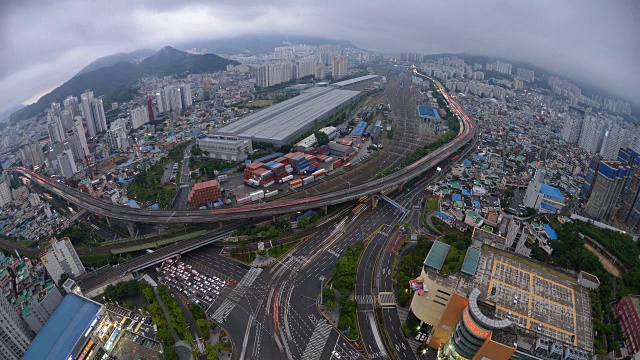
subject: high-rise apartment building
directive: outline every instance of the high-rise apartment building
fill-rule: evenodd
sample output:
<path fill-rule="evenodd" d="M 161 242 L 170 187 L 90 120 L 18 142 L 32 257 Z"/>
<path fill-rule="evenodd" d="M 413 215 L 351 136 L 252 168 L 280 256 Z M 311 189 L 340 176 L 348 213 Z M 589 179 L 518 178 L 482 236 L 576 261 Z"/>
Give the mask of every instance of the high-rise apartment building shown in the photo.
<path fill-rule="evenodd" d="M 180 92 L 182 108 L 184 110 L 190 109 L 192 106 L 192 98 L 191 87 L 189 83 L 182 83 L 180 86 Z"/>
<path fill-rule="evenodd" d="M 602 158 L 606 160 L 616 160 L 618 153 L 619 149 L 626 143 L 626 131 L 622 127 L 615 123 L 613 123 L 604 133 L 602 144 L 600 151 Z"/>
<path fill-rule="evenodd" d="M 63 102 L 64 109 L 70 111 L 68 112 L 72 115 L 71 116 L 73 120 L 76 116 L 81 116 L 81 112 L 77 97 L 72 96 L 68 96 Z"/>
<path fill-rule="evenodd" d="M 307 76 L 314 75 L 315 69 L 314 67 L 315 63 L 313 61 L 309 60 L 302 60 L 297 62 L 296 80 Z"/>
<path fill-rule="evenodd" d="M 74 124 L 75 132 L 77 135 L 81 145 L 83 152 L 84 156 L 82 157 L 88 157 L 90 154 L 87 142 L 85 131 L 82 123 L 82 119 L 80 116 L 76 116 L 74 120 Z"/>
<path fill-rule="evenodd" d="M 332 65 L 332 76 L 333 80 L 341 78 L 347 75 L 348 67 L 349 62 L 347 57 L 337 56 L 333 58 Z"/>
<path fill-rule="evenodd" d="M 94 98 L 93 91 L 86 91 L 81 96 L 82 106 L 87 126 L 87 130 L 89 137 L 93 138 L 97 134 L 107 130 L 107 126 L 102 98 Z"/>
<path fill-rule="evenodd" d="M 79 134 L 78 135 L 75 130 L 70 132 L 69 137 L 66 142 L 67 144 L 66 146 L 72 151 L 73 157 L 77 164 L 86 164 L 86 158 L 84 152 Z"/>
<path fill-rule="evenodd" d="M 12 193 L 10 187 L 10 180 L 8 176 L 6 174 L 2 173 L 1 175 L 0 173 L 0 207 L 4 207 L 8 204 L 13 200 L 12 195 Z"/>
<path fill-rule="evenodd" d="M 0 296 L 0 358 L 8 360 L 20 360 L 33 340 L 33 335 L 24 321 L 13 306 L 4 296 Z"/>
<path fill-rule="evenodd" d="M 66 138 L 66 134 L 60 118 L 55 114 L 51 110 L 47 114 L 48 121 L 47 126 L 49 135 L 51 142 L 55 143 L 62 141 Z"/>
<path fill-rule="evenodd" d="M 532 82 L 535 81 L 535 76 L 534 71 L 529 69 L 523 68 L 517 68 L 517 76 L 523 80 L 528 82 Z"/>
<path fill-rule="evenodd" d="M 579 147 L 588 152 L 595 154 L 599 153 L 602 147 L 603 138 L 605 133 L 605 127 L 602 121 L 596 118 L 591 116 L 586 116 L 583 122 L 578 143 Z"/>
<path fill-rule="evenodd" d="M 20 305 L 22 308 L 22 316 L 33 332 L 37 334 L 61 302 L 63 298 L 57 287 L 52 281 L 48 281 L 44 286 L 42 290 L 25 299 Z"/>
<path fill-rule="evenodd" d="M 325 65 L 321 63 L 319 63 L 315 65 L 314 72 L 314 78 L 319 79 L 324 79 L 325 77 Z"/>
<path fill-rule="evenodd" d="M 165 106 L 168 102 L 164 97 L 164 93 L 161 88 L 160 90 L 156 91 L 155 95 L 156 99 L 156 104 L 158 111 L 158 113 L 163 113 L 167 111 L 166 107 Z"/>
<path fill-rule="evenodd" d="M 147 107 L 142 106 L 133 109 L 130 113 L 130 123 L 132 129 L 137 129 L 149 122 L 149 115 Z"/>
<path fill-rule="evenodd" d="M 283 62 L 279 63 L 271 64 L 266 64 L 259 66 L 256 70 L 256 84 L 261 87 L 268 87 L 277 85 L 281 83 L 287 82 L 292 80 L 294 75 L 293 70 L 293 64 L 289 62 Z"/>
<path fill-rule="evenodd" d="M 597 221 L 609 221 L 613 215 L 615 205 L 620 195 L 629 174 L 630 168 L 617 161 L 601 161 L 598 166 L 598 170 L 592 184 L 588 202 L 584 210 L 588 216 Z"/>
<path fill-rule="evenodd" d="M 31 145 L 26 145 L 19 149 L 19 155 L 22 162 L 25 167 L 41 167 L 44 163 L 44 155 L 41 147 L 38 141 L 36 141 Z"/>
<path fill-rule="evenodd" d="M 629 176 L 621 193 L 621 205 L 617 214 L 617 218 L 631 228 L 635 232 L 640 231 L 640 154 L 629 147 L 619 150 L 617 161 L 621 162 L 630 168 Z"/>
<path fill-rule="evenodd" d="M 512 64 L 500 61 L 496 61 L 495 63 L 487 63 L 486 66 L 486 70 L 494 71 L 510 75 L 512 71 Z"/>
<path fill-rule="evenodd" d="M 78 169 L 76 165 L 72 149 L 66 149 L 57 155 L 57 159 L 61 174 L 66 178 L 71 178 L 74 174 L 78 172 Z"/>
<path fill-rule="evenodd" d="M 168 89 L 168 95 L 171 106 L 172 111 L 179 112 L 177 113 L 182 112 L 183 108 L 181 91 L 180 87 L 179 87 L 172 85 L 164 89 Z"/>
<path fill-rule="evenodd" d="M 107 132 L 105 138 L 105 142 L 109 150 L 114 151 L 126 151 L 129 147 L 129 143 L 126 130 L 122 125 L 114 122 L 111 127 Z"/>
<path fill-rule="evenodd" d="M 564 141 L 571 144 L 577 144 L 580 137 L 582 126 L 582 118 L 565 114 L 565 118 L 561 136 Z"/>
<path fill-rule="evenodd" d="M 58 240 L 54 237 L 41 255 L 40 257 L 43 262 L 48 273 L 54 282 L 57 284 L 62 274 L 66 273 L 68 275 L 73 278 L 77 277 L 85 273 L 85 270 L 69 238 L 66 237 Z"/>
<path fill-rule="evenodd" d="M 101 97 L 93 100 L 94 119 L 96 126 L 96 130 L 98 133 L 103 132 L 107 130 L 107 126 L 106 117 L 104 111 L 103 101 Z"/>

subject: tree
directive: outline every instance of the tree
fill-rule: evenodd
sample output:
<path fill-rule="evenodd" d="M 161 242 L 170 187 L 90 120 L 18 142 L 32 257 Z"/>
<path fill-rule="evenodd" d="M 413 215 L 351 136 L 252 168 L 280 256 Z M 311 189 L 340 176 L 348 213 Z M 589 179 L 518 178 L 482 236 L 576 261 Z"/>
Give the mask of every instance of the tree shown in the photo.
<path fill-rule="evenodd" d="M 333 311 L 336 307 L 337 305 L 334 301 L 330 300 L 329 300 L 325 302 L 325 304 L 326 308 L 330 311 Z"/>
<path fill-rule="evenodd" d="M 322 293 L 324 302 L 325 301 L 334 300 L 335 298 L 335 294 L 334 290 L 328 287 L 324 287 Z"/>
<path fill-rule="evenodd" d="M 196 324 L 198 327 L 201 333 L 202 337 L 204 337 L 206 340 L 209 336 L 209 329 L 208 324 L 206 319 L 201 318 L 196 320 Z"/>
<path fill-rule="evenodd" d="M 319 131 L 316 131 L 314 134 L 316 138 L 318 145 L 320 146 L 328 144 L 330 141 L 328 135 L 323 132 Z"/>
<path fill-rule="evenodd" d="M 64 273 L 63 273 L 60 278 L 58 282 L 58 287 L 61 287 L 64 283 L 66 280 L 70 278 L 68 274 Z"/>

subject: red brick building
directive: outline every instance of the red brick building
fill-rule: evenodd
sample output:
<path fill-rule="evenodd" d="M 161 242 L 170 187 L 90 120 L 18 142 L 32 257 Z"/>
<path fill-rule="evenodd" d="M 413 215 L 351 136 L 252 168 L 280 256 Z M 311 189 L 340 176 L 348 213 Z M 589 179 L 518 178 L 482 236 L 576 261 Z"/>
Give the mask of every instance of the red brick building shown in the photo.
<path fill-rule="evenodd" d="M 222 197 L 220 185 L 217 180 L 211 180 L 209 181 L 203 182 L 195 184 L 191 190 L 188 197 L 188 202 L 189 206 L 194 207 L 198 207 L 212 203 L 216 201 L 217 199 Z"/>
<path fill-rule="evenodd" d="M 617 319 L 619 319 L 624 335 L 626 339 L 624 343 L 625 347 L 630 355 L 640 352 L 640 295 L 628 295 L 621 298 L 619 302 L 613 305 L 613 316 Z"/>

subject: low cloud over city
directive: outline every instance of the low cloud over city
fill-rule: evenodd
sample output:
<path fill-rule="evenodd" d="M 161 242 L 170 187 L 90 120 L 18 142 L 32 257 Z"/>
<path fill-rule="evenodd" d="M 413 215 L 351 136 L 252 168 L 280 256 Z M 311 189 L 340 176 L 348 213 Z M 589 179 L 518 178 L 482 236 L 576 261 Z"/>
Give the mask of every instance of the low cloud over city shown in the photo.
<path fill-rule="evenodd" d="M 177 46 L 188 41 L 225 38 L 248 34 L 310 35 L 350 41 L 358 47 L 385 52 L 418 52 L 422 53 L 463 52 L 526 61 L 564 76 L 593 85 L 632 101 L 638 101 L 640 74 L 637 70 L 640 53 L 640 26 L 636 20 L 640 10 L 640 3 L 632 1 L 609 2 L 579 1 L 478 2 L 474 1 L 407 1 L 400 5 L 394 1 L 302 1 L 280 0 L 262 1 L 243 0 L 212 3 L 204 1 L 116 1 L 102 2 L 62 1 L 16 2 L 0 5 L 0 112 L 20 103 L 30 103 L 67 80 L 97 57 L 144 48 L 159 48 L 165 45 Z"/>

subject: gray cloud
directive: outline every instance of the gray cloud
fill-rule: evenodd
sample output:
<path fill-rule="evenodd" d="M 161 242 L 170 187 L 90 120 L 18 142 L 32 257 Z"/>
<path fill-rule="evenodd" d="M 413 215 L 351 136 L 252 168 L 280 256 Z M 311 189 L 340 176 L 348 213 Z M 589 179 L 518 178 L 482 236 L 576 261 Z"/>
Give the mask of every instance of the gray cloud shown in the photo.
<path fill-rule="evenodd" d="M 57 1 L 11 2 L 0 5 L 0 90 L 0 111 L 10 106 L 29 100 L 61 84 L 94 59 L 116 52 L 178 44 L 193 40 L 214 39 L 246 34 L 275 34 L 314 35 L 351 41 L 359 47 L 388 52 L 414 51 L 423 53 L 464 52 L 528 61 L 541 67 L 590 83 L 637 102 L 640 91 L 640 40 L 640 26 L 636 19 L 640 13 L 640 2 L 631 0 L 610 2 L 533 0 L 524 2 L 503 0 L 479 2 L 471 0 L 437 1 L 405 1 L 401 4 L 391 0 L 368 1 L 254 0 L 190 1 L 149 0 L 135 1 L 114 0 L 109 2 Z"/>

